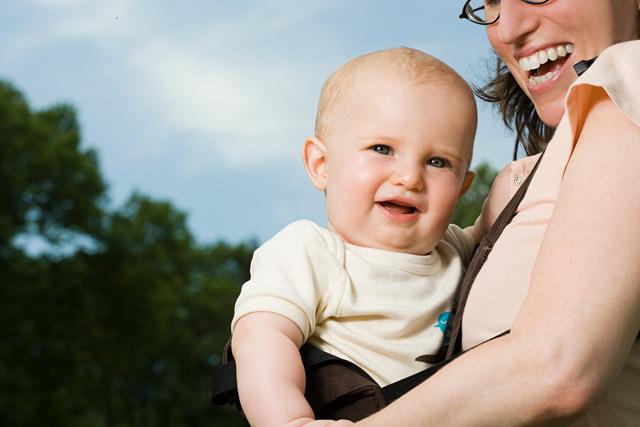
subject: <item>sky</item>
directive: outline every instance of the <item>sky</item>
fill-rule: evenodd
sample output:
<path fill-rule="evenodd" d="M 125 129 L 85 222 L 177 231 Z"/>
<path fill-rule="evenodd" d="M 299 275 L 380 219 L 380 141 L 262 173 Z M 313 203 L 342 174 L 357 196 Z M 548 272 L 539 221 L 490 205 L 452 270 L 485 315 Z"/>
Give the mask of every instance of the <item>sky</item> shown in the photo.
<path fill-rule="evenodd" d="M 305 174 L 300 155 L 303 140 L 313 132 L 317 99 L 324 79 L 341 64 L 362 53 L 404 45 L 421 49 L 444 60 L 472 83 L 483 83 L 494 60 L 483 28 L 458 18 L 463 0 L 184 0 L 177 2 L 150 0 L 4 0 L 0 23 L 0 76 L 21 91 L 34 109 L 43 109 L 62 102 L 76 107 L 82 130 L 83 146 L 97 149 L 103 174 L 108 183 L 111 207 L 119 207 L 134 190 L 170 202 L 189 215 L 189 226 L 200 243 L 211 243 L 222 239 L 235 244 L 250 239 L 265 241 L 293 220 L 309 219 L 326 225 L 322 193 L 314 189 Z M 489 106 L 481 105 L 473 166 L 486 160 L 499 169 L 510 160 L 513 139 Z"/>

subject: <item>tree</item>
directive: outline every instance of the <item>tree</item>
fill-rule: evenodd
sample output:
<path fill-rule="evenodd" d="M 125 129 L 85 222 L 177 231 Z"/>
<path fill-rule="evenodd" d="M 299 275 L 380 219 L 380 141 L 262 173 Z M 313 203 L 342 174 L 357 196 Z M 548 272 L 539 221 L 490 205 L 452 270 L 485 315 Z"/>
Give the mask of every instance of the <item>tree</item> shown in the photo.
<path fill-rule="evenodd" d="M 498 172 L 485 162 L 479 165 L 475 170 L 476 176 L 471 186 L 466 193 L 460 200 L 456 206 L 453 217 L 451 222 L 463 227 L 469 226 L 475 222 L 476 218 L 480 215 L 484 201 L 490 190 L 493 182 Z"/>
<path fill-rule="evenodd" d="M 0 249 L 0 257 L 11 247 L 14 239 L 22 233 L 36 234 L 52 243 L 63 243 L 71 240 L 79 234 L 91 234 L 100 223 L 106 187 L 97 165 L 97 155 L 92 149 L 80 149 L 80 133 L 74 109 L 66 105 L 60 105 L 38 112 L 32 112 L 21 94 L 6 83 L 0 82 L 0 169 Z"/>
<path fill-rule="evenodd" d="M 232 246 L 222 243 L 211 246 L 196 246 L 186 225 L 186 215 L 173 208 L 169 202 L 159 202 L 140 195 L 133 195 L 125 205 L 110 217 L 102 239 L 106 248 L 92 258 L 98 300 L 93 303 L 93 326 L 96 351 L 94 357 L 101 369 L 102 392 L 96 395 L 103 408 L 107 426 L 117 425 L 168 426 L 209 425 L 211 416 L 224 417 L 209 404 L 213 367 L 219 363 L 219 355 L 228 336 L 234 301 L 238 295 L 241 283 L 247 279 L 249 262 L 254 246 L 247 244 Z M 223 423 L 231 426 L 236 415 Z"/>
<path fill-rule="evenodd" d="M 80 133 L 74 110 L 70 106 L 60 105 L 38 112 L 32 112 L 21 94 L 7 83 L 0 82 L 0 218 L 0 331 L 3 341 L 0 351 L 0 381 L 3 385 L 0 397 L 0 425 L 27 425 L 34 416 L 51 416 L 51 425 L 74 425 L 62 421 L 64 414 L 76 411 L 83 398 L 82 393 L 72 393 L 77 399 L 66 396 L 72 389 L 58 386 L 66 383 L 76 370 L 73 340 L 67 337 L 77 332 L 74 322 L 64 320 L 75 318 L 75 286 L 82 270 L 74 259 L 60 260 L 51 254 L 38 257 L 28 256 L 16 241 L 23 235 L 36 236 L 56 247 L 65 247 L 82 236 L 89 236 L 100 226 L 106 186 L 99 172 L 95 151 L 80 148 Z"/>
<path fill-rule="evenodd" d="M 0 82 L 0 322 L 0 385 L 0 425 L 95 426 L 99 427 L 154 426 L 244 425 L 235 414 L 210 407 L 209 399 L 213 369 L 229 333 L 228 326 L 241 282 L 247 279 L 248 265 L 256 243 L 198 245 L 187 226 L 186 215 L 168 202 L 134 193 L 120 209 L 111 209 L 106 202 L 106 188 L 94 150 L 83 148 L 74 109 L 63 104 L 34 113 L 17 90 Z M 21 237 L 49 242 L 48 250 L 36 255 L 25 250 Z"/>

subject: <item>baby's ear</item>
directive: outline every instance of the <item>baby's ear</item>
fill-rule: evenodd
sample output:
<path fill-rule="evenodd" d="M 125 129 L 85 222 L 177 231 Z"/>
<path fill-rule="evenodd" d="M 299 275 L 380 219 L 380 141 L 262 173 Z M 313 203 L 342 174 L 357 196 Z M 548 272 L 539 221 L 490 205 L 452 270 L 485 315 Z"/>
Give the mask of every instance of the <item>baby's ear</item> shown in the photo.
<path fill-rule="evenodd" d="M 471 171 L 467 171 L 465 175 L 461 190 L 459 194 L 459 198 L 463 196 L 467 191 L 472 183 L 475 177 L 475 173 Z"/>
<path fill-rule="evenodd" d="M 303 147 L 303 159 L 305 168 L 308 175 L 314 186 L 321 191 L 325 191 L 327 186 L 327 167 L 326 148 L 324 142 L 316 137 L 310 137 L 305 140 Z"/>

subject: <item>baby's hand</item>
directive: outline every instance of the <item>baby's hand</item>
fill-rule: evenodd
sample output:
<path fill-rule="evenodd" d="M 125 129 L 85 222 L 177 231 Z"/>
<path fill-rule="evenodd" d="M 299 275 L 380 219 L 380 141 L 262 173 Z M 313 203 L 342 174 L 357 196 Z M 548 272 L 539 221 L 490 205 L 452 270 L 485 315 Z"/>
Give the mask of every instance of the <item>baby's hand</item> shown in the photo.
<path fill-rule="evenodd" d="M 347 427 L 355 425 L 353 422 L 346 420 L 340 420 L 336 421 L 332 420 L 315 420 L 311 422 L 304 425 L 304 427 Z"/>

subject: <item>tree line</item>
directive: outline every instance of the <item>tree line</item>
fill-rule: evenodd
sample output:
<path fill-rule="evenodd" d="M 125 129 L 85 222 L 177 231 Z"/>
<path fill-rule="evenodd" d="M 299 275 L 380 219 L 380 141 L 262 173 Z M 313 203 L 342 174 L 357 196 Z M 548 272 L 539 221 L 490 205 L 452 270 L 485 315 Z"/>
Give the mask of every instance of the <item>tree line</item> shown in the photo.
<path fill-rule="evenodd" d="M 0 338 L 0 426 L 99 427 L 141 427 L 242 426 L 246 423 L 230 409 L 213 407 L 209 402 L 213 370 L 220 362 L 220 354 L 229 334 L 229 324 L 240 287 L 248 278 L 250 258 L 258 242 L 252 241 L 230 244 L 223 241 L 205 244 L 197 241 L 188 226 L 186 214 L 170 202 L 134 192 L 121 207 L 110 206 L 107 183 L 100 170 L 96 150 L 83 146 L 76 112 L 71 105 L 60 104 L 38 111 L 32 109 L 18 89 L 0 80 Z M 462 225 L 473 222 L 495 173 L 487 164 L 478 168 L 476 182 L 458 206 L 454 221 Z"/>

